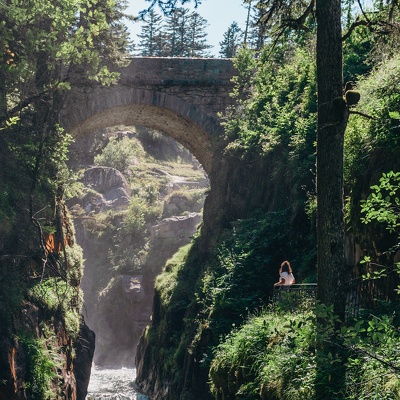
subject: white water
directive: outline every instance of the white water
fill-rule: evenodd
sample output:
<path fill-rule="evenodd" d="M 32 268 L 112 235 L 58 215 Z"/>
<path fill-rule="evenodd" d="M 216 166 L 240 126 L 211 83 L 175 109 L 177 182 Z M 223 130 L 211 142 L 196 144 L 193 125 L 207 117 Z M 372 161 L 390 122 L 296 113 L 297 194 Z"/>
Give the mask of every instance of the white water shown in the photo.
<path fill-rule="evenodd" d="M 91 376 L 86 400 L 147 400 L 149 399 L 145 396 L 136 392 L 134 382 L 136 375 L 136 370 L 127 368 L 115 369 L 104 369 L 93 367 L 91 372 Z"/>

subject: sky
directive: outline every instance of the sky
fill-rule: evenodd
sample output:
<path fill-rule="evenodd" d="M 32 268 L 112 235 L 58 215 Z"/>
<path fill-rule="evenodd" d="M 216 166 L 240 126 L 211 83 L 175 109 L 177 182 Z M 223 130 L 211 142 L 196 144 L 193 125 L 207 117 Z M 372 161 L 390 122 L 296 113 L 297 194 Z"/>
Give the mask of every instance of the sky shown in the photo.
<path fill-rule="evenodd" d="M 242 4 L 242 0 L 202 0 L 196 11 L 204 18 L 208 21 L 209 25 L 206 30 L 208 34 L 208 43 L 214 47 L 209 50 L 214 56 L 218 57 L 220 48 L 219 43 L 223 40 L 223 36 L 232 22 L 236 21 L 243 30 L 245 28 L 246 10 Z M 150 3 L 143 0 L 128 0 L 129 5 L 126 13 L 136 16 L 138 12 L 148 8 Z M 136 44 L 139 41 L 136 35 L 141 32 L 140 23 L 127 23 L 133 40 Z M 186 8 L 193 9 L 193 7 L 189 2 L 183 6 Z M 157 8 L 154 10 L 161 15 L 161 10 Z"/>

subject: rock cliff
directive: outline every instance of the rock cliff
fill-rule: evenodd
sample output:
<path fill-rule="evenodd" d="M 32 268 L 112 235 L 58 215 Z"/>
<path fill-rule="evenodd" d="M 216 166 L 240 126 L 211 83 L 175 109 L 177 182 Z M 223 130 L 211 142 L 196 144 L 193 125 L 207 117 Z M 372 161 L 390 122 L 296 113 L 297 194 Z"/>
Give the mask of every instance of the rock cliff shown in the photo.
<path fill-rule="evenodd" d="M 0 339 L 0 399 L 5 400 L 27 400 L 45 395 L 43 391 L 46 387 L 53 393 L 58 393 L 64 400 L 84 400 L 87 393 L 94 350 L 94 336 L 82 320 L 78 335 L 74 339 L 68 334 L 63 321 L 56 314 L 50 318 L 39 308 L 30 302 L 25 302 L 20 313 L 14 315 L 12 327 L 14 334 Z"/>

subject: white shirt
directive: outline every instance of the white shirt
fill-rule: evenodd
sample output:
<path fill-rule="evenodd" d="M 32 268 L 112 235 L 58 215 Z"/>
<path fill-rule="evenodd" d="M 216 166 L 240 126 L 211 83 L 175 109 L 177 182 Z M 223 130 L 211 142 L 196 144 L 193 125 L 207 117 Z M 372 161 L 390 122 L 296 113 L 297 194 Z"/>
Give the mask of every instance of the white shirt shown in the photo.
<path fill-rule="evenodd" d="M 282 272 L 281 277 L 281 278 L 285 280 L 286 281 L 282 284 L 285 285 L 285 286 L 288 285 L 294 284 L 293 283 L 295 279 L 293 273 L 288 274 L 287 272 Z"/>

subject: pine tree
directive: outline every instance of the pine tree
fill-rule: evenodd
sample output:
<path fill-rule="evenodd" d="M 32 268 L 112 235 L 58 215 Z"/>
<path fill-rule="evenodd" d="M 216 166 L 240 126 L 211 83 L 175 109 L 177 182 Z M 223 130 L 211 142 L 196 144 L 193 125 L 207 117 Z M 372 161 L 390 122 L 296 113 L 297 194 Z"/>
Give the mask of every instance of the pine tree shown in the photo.
<path fill-rule="evenodd" d="M 165 23 L 165 49 L 163 52 L 164 56 L 176 57 L 180 57 L 185 55 L 185 49 L 187 49 L 186 27 L 188 22 L 189 16 L 189 10 L 182 8 L 177 8 L 169 15 Z"/>
<path fill-rule="evenodd" d="M 159 56 L 163 54 L 163 43 L 162 36 L 163 38 L 162 27 L 162 16 L 158 15 L 153 9 L 143 17 L 144 23 L 141 28 L 141 33 L 137 35 L 141 40 L 138 45 L 139 55 L 144 56 Z"/>
<path fill-rule="evenodd" d="M 229 27 L 227 31 L 224 33 L 223 40 L 219 43 L 221 48 L 220 53 L 223 58 L 233 58 L 236 54 L 241 44 L 242 36 L 243 36 L 242 31 L 239 26 L 237 22 L 233 22 Z"/>
<path fill-rule="evenodd" d="M 207 20 L 205 19 L 196 12 L 193 12 L 189 17 L 187 31 L 187 50 L 185 55 L 189 57 L 205 57 L 209 56 L 209 52 L 207 50 L 213 46 L 207 44 L 207 34 L 205 29 L 208 25 Z"/>
<path fill-rule="evenodd" d="M 259 4 L 252 8 L 251 13 L 251 20 L 249 26 L 248 38 L 246 43 L 248 47 L 253 49 L 259 52 L 263 47 L 265 43 L 266 39 L 266 26 L 260 22 L 261 19 L 265 12 L 265 5 Z"/>

